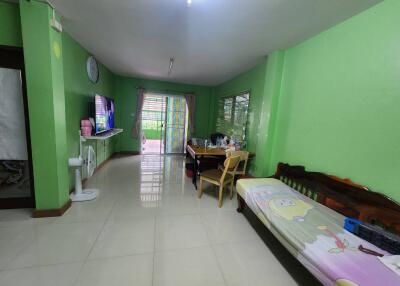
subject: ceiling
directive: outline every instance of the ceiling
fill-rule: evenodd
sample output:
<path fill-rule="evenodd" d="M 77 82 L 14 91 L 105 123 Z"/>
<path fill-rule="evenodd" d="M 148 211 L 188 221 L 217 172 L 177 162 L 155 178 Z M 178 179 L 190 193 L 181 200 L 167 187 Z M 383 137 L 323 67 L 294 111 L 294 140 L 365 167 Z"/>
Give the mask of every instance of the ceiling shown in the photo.
<path fill-rule="evenodd" d="M 50 0 L 63 17 L 63 26 L 77 41 L 114 72 L 122 75 L 164 80 L 175 82 L 205 85 L 217 85 L 250 68 L 262 61 L 263 57 L 272 51 L 289 47 L 322 31 L 381 1 L 382 0 L 192 0 L 192 5 L 188 6 L 185 0 Z M 172 72 L 168 76 L 169 59 L 174 57 L 175 61 Z"/>

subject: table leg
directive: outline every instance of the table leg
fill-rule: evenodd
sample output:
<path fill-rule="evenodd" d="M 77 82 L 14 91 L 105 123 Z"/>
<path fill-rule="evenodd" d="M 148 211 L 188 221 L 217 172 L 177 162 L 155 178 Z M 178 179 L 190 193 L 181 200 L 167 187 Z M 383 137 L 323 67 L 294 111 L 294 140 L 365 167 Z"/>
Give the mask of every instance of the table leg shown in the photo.
<path fill-rule="evenodd" d="M 194 157 L 194 162 L 193 167 L 194 165 L 193 172 L 193 176 L 192 183 L 194 184 L 196 191 L 197 189 L 197 176 L 198 168 L 197 159 L 195 155 Z"/>

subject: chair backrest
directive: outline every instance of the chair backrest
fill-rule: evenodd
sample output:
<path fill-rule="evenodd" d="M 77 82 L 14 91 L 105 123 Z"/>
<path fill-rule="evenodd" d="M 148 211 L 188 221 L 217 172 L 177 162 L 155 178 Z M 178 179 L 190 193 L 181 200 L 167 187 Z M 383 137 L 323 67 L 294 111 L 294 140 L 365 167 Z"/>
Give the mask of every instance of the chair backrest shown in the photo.
<path fill-rule="evenodd" d="M 227 157 L 228 158 L 232 156 L 240 156 L 241 160 L 239 161 L 243 162 L 242 161 L 244 162 L 243 167 L 240 171 L 241 174 L 245 174 L 246 172 L 249 155 L 249 152 L 247 151 L 227 151 L 226 155 Z"/>
<path fill-rule="evenodd" d="M 220 179 L 220 183 L 222 183 L 225 181 L 225 177 L 228 171 L 234 176 L 236 172 L 238 166 L 241 160 L 241 158 L 238 154 L 238 156 L 231 156 L 224 161 L 224 170 L 222 175 Z"/>

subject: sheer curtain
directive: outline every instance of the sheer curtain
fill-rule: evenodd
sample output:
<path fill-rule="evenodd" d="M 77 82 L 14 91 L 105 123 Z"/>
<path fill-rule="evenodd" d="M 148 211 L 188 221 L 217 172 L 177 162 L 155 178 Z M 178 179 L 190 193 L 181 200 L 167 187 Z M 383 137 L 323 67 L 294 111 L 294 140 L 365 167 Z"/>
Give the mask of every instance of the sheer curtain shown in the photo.
<path fill-rule="evenodd" d="M 195 95 L 191 93 L 189 93 L 184 95 L 188 107 L 189 115 L 189 130 L 191 135 L 193 135 L 195 131 Z"/>
<path fill-rule="evenodd" d="M 142 111 L 144 100 L 145 93 L 145 89 L 141 88 L 139 88 L 138 91 L 137 98 L 136 115 L 134 123 L 132 128 L 131 133 L 132 138 L 140 138 L 141 127 Z"/>
<path fill-rule="evenodd" d="M 22 160 L 24 161 L 28 160 L 28 154 L 27 150 L 25 118 L 24 109 L 23 94 L 21 76 L 21 71 L 16 69 L 0 68 L 0 150 L 0 160 Z"/>

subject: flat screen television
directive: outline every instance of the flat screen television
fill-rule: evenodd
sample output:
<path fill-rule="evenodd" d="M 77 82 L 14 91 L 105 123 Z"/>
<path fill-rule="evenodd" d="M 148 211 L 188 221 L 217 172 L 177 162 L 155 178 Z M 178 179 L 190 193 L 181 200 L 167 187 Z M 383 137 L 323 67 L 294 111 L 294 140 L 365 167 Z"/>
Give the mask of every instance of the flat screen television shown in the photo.
<path fill-rule="evenodd" d="M 115 109 L 114 104 L 114 100 L 100 95 L 95 95 L 95 133 L 98 134 L 109 130 L 114 128 L 114 115 Z"/>

